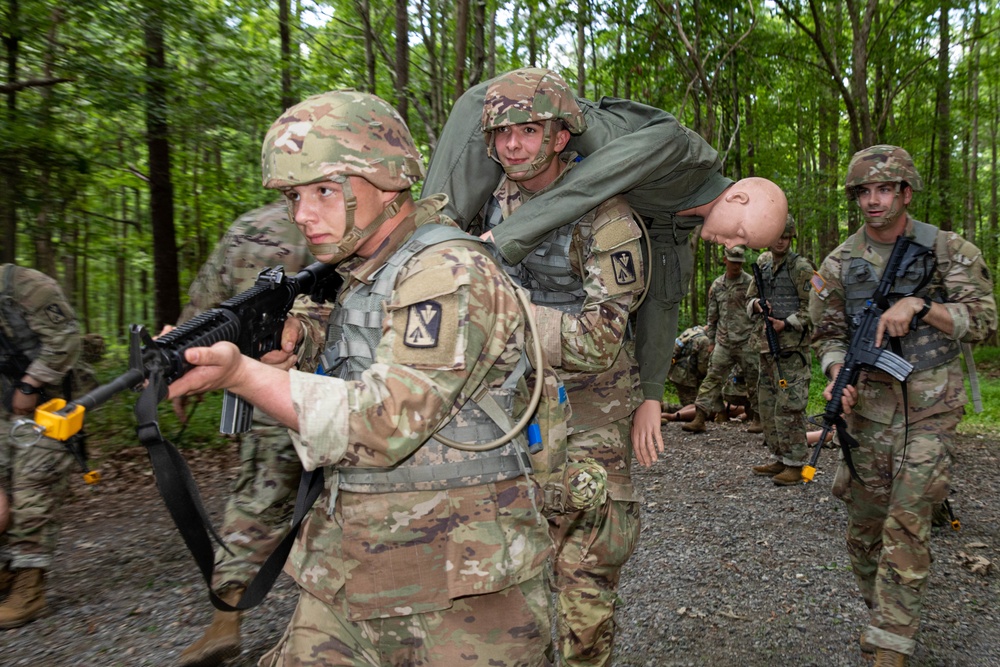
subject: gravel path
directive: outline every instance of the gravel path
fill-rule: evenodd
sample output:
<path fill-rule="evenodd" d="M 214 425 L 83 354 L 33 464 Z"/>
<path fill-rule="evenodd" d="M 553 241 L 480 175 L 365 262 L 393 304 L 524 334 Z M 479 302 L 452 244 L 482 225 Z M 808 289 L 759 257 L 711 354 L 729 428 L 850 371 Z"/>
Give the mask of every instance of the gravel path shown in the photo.
<path fill-rule="evenodd" d="M 760 436 L 747 435 L 741 425 L 710 425 L 708 434 L 691 436 L 674 424 L 666 426 L 669 457 L 648 470 L 636 467 L 634 475 L 646 499 L 640 545 L 623 573 L 616 666 L 773 666 L 778 659 L 790 664 L 823 666 L 870 665 L 861 658 L 856 637 L 866 622 L 866 611 L 856 589 L 843 545 L 845 511 L 828 493 L 836 452 L 825 450 L 816 484 L 777 489 L 767 479 L 751 476 L 748 467 L 765 459 Z M 42 667 L 172 666 L 181 650 L 196 638 L 212 612 L 194 565 L 156 493 L 143 450 L 131 448 L 100 464 L 106 481 L 93 490 L 76 482 L 50 587 L 52 615 L 16 630 L 0 631 L 0 665 Z M 1000 587 L 995 569 L 986 576 L 971 573 L 960 561 L 960 553 L 1000 560 L 1000 489 L 995 440 L 961 438 L 955 503 L 964 530 L 934 529 L 935 562 L 914 666 L 1000 666 Z M 244 621 L 244 652 L 231 666 L 247 667 L 276 642 L 296 602 L 295 586 L 284 576 L 269 598 Z M 215 520 L 219 521 L 228 483 L 236 472 L 235 451 L 187 453 Z"/>

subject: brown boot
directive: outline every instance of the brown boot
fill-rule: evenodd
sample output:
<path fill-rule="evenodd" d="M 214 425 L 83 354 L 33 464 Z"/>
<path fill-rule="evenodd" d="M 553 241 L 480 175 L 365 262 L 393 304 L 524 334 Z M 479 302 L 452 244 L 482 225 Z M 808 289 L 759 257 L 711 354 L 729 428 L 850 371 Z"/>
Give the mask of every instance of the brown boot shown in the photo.
<path fill-rule="evenodd" d="M 868 642 L 867 639 L 866 632 L 862 630 L 859 641 L 860 649 L 863 654 L 867 655 L 870 660 L 874 655 L 876 651 L 876 647 Z"/>
<path fill-rule="evenodd" d="M 747 429 L 747 433 L 754 434 L 760 434 L 764 431 L 760 417 L 760 415 L 754 411 L 750 422 Z"/>
<path fill-rule="evenodd" d="M 775 485 L 786 486 L 796 485 L 802 482 L 802 466 L 786 466 L 782 472 L 771 478 Z"/>
<path fill-rule="evenodd" d="M 753 474 L 763 476 L 774 476 L 785 471 L 785 465 L 779 461 L 774 461 L 768 464 L 752 467 Z"/>
<path fill-rule="evenodd" d="M 241 612 L 227 612 L 215 609 L 212 622 L 200 638 L 181 653 L 178 663 L 181 667 L 214 667 L 225 660 L 238 656 L 241 650 L 241 641 L 240 630 Z M 244 591 L 244 586 L 230 588 L 220 596 L 228 604 L 235 605 L 240 599 Z"/>
<path fill-rule="evenodd" d="M 26 568 L 12 571 L 14 578 L 9 595 L 0 607 L 0 628 L 7 629 L 20 627 L 44 615 L 48 612 L 44 594 L 44 570 L 37 568 Z"/>
<path fill-rule="evenodd" d="M 906 667 L 907 659 L 907 655 L 879 647 L 876 650 L 875 662 L 873 667 Z"/>
<path fill-rule="evenodd" d="M 694 420 L 682 426 L 682 431 L 693 433 L 703 433 L 707 430 L 706 427 L 707 413 L 700 408 L 696 408 L 696 415 Z"/>
<path fill-rule="evenodd" d="M 6 564 L 0 567 L 0 596 L 6 595 L 9 591 L 15 578 L 13 572 L 9 569 L 9 565 Z"/>

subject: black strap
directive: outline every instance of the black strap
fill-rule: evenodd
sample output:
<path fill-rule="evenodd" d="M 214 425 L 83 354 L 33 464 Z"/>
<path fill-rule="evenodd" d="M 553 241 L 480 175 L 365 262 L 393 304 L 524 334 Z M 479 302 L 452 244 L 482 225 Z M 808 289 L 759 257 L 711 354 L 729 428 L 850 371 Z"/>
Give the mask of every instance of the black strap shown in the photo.
<path fill-rule="evenodd" d="M 172 518 L 201 572 L 209 590 L 209 596 L 213 606 L 224 611 L 246 610 L 258 605 L 266 596 L 281 572 L 297 536 L 299 527 L 325 486 L 322 468 L 310 472 L 302 471 L 291 526 L 281 542 L 268 557 L 246 589 L 239 602 L 234 606 L 223 601 L 212 588 L 215 563 L 213 540 L 228 551 L 222 539 L 211 524 L 190 469 L 183 457 L 174 445 L 164 438 L 159 428 L 156 406 L 166 394 L 166 386 L 160 377 L 151 377 L 149 384 L 141 393 L 135 407 L 138 437 L 147 450 L 159 491 Z"/>

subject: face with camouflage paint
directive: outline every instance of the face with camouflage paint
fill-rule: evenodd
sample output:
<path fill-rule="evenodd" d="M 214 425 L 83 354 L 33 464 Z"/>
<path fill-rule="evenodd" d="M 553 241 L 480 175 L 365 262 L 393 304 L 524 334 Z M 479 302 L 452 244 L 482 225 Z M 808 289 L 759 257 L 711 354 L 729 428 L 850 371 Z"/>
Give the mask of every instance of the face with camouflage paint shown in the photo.
<path fill-rule="evenodd" d="M 283 190 L 292 218 L 310 247 L 319 248 L 334 246 L 342 241 L 347 231 L 347 216 L 343 184 L 330 181 L 295 186 Z M 356 176 L 350 176 L 350 185 L 357 203 L 354 226 L 363 233 L 399 193 L 380 190 L 364 179 Z M 354 253 L 362 257 L 370 256 L 384 237 L 391 229 L 391 225 L 384 225 L 372 236 L 363 235 Z M 335 252 L 325 253 L 316 251 L 315 256 L 320 261 L 329 262 L 334 258 Z"/>
<path fill-rule="evenodd" d="M 537 191 L 552 183 L 562 171 L 563 165 L 556 157 L 565 147 L 571 136 L 560 122 L 548 121 L 550 133 L 558 128 L 549 142 L 545 141 L 546 128 L 543 122 L 532 122 L 500 127 L 493 131 L 493 139 L 498 159 L 510 179 L 519 183 L 530 191 Z M 540 163 L 541 167 L 524 171 L 525 166 Z"/>
<path fill-rule="evenodd" d="M 909 185 L 890 182 L 876 182 L 858 185 L 854 189 L 858 204 L 865 218 L 867 228 L 872 231 L 888 232 L 895 229 L 901 219 L 905 220 L 907 209 L 912 199 L 913 191 Z"/>

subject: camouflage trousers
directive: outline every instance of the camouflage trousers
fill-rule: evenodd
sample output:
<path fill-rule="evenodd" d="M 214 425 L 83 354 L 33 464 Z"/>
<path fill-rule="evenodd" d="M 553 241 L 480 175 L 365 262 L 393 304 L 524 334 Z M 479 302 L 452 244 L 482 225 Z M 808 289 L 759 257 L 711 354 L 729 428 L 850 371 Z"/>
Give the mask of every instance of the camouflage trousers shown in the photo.
<path fill-rule="evenodd" d="M 627 467 L 622 472 L 614 462 L 621 457 L 600 456 L 600 450 L 623 450 L 629 454 L 626 466 L 630 463 L 629 418 L 603 427 L 570 436 L 568 446 L 571 460 L 591 456 L 609 468 L 609 498 L 604 504 L 592 509 L 550 517 L 550 533 L 556 546 L 553 562 L 553 584 L 556 591 L 558 648 L 561 666 L 598 666 L 608 664 L 612 653 L 615 631 L 614 612 L 619 599 L 617 592 L 621 570 L 635 549 L 640 531 L 640 513 L 639 498 L 632 487 Z M 612 447 L 605 442 L 610 439 L 625 440 Z"/>
<path fill-rule="evenodd" d="M 11 424 L 9 413 L 0 412 L 0 483 L 10 495 L 10 521 L 7 531 L 0 536 L 0 566 L 6 565 L 13 569 L 36 568 L 50 570 L 60 529 L 59 512 L 68 494 L 70 472 L 74 463 L 73 457 L 62 443 L 45 437 L 30 446 L 13 445 L 9 436 Z"/>
<path fill-rule="evenodd" d="M 679 401 L 682 407 L 694 403 L 697 398 L 699 387 L 686 385 L 678 385 L 674 384 Z"/>
<path fill-rule="evenodd" d="M 711 355 L 707 374 L 700 387 L 695 403 L 696 407 L 709 414 L 722 411 L 724 407 L 722 396 L 724 387 L 728 381 L 734 368 L 739 369 L 736 374 L 749 379 L 746 383 L 750 409 L 757 410 L 758 400 L 756 383 L 751 380 L 758 375 L 759 355 L 750 342 L 747 341 L 737 346 L 716 345 Z"/>
<path fill-rule="evenodd" d="M 418 665 L 458 667 L 538 667 L 551 665 L 551 635 L 547 588 L 544 572 L 498 592 L 455 599 L 450 609 L 411 615 L 359 621 L 350 621 L 344 588 L 338 592 L 331 607 L 301 588 L 298 604 L 284 635 L 276 646 L 260 659 L 258 667 L 412 667 Z"/>
<path fill-rule="evenodd" d="M 801 467 L 808 461 L 808 447 L 806 437 L 806 413 L 812 369 L 810 352 L 808 348 L 798 348 L 802 355 L 794 354 L 779 360 L 783 378 L 788 383 L 785 389 L 780 388 L 777 366 L 770 354 L 759 354 L 759 373 L 757 397 L 764 433 L 764 439 L 776 460 L 789 466 Z"/>
<path fill-rule="evenodd" d="M 852 451 L 852 460 L 866 487 L 853 480 L 845 463 L 840 462 L 832 492 L 845 503 L 848 513 L 847 548 L 862 596 L 870 609 L 870 626 L 865 632 L 867 640 L 872 645 L 907 654 L 914 652 L 925 587 L 929 577 L 932 558 L 929 546 L 934 506 L 946 498 L 949 491 L 954 432 L 964 410 L 958 409 L 911 423 L 907 429 L 900 411 L 896 412 L 891 425 L 873 422 L 853 412 L 848 418 L 848 430 L 859 441 L 860 447 Z"/>
<path fill-rule="evenodd" d="M 217 568 L 213 579 L 213 588 L 220 590 L 234 584 L 245 586 L 253 577 L 284 535 L 292 514 L 295 496 L 302 468 L 285 427 L 255 421 L 251 431 L 243 436 L 240 446 L 240 472 L 227 503 L 221 534 L 232 556 L 220 547 L 216 553 Z"/>

